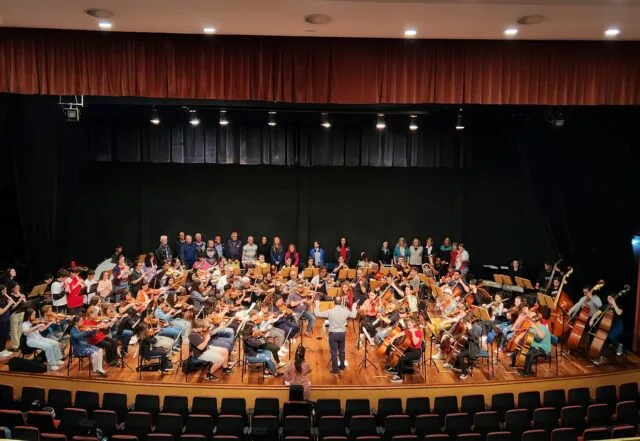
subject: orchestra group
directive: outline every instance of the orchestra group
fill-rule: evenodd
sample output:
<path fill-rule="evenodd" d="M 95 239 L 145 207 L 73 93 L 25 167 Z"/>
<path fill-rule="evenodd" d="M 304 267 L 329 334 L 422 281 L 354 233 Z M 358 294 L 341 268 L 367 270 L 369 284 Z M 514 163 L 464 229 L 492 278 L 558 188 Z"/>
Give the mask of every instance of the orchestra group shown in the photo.
<path fill-rule="evenodd" d="M 309 365 L 304 360 L 304 338 L 327 339 L 331 360 L 330 374 L 339 375 L 346 368 L 345 335 L 351 323 L 359 345 L 372 346 L 391 382 L 400 384 L 426 360 L 439 360 L 466 380 L 476 359 L 493 350 L 502 351 L 520 375 L 531 375 L 539 358 L 551 357 L 552 347 L 560 342 L 571 352 L 583 353 L 597 366 L 605 361 L 604 355 L 621 354 L 622 313 L 620 298 L 627 290 L 601 298 L 597 295 L 604 282 L 584 287 L 580 300 L 574 303 L 565 288 L 573 269 L 548 262 L 533 285 L 524 276 L 522 263 L 514 260 L 499 281 L 474 279 L 469 254 L 464 245 L 445 238 L 438 247 L 431 238 L 407 242 L 401 237 L 393 247 L 385 240 L 375 256 L 353 255 L 346 237 L 341 237 L 330 253 L 316 240 L 307 252 L 299 252 L 295 244 L 283 245 L 278 237 L 256 241 L 250 235 L 244 244 L 235 231 L 224 242 L 219 235 L 205 242 L 199 232 L 191 236 L 180 232 L 174 244 L 163 234 L 156 250 L 129 260 L 118 245 L 113 256 L 94 270 L 74 265 L 46 278 L 38 295 L 25 295 L 13 269 L 6 270 L 0 289 L 0 358 L 10 357 L 23 346 L 42 350 L 48 370 L 57 371 L 71 354 L 90 358 L 93 373 L 107 378 L 105 366 L 121 368 L 136 343 L 142 358 L 157 360 L 159 372 L 174 370 L 174 354 L 209 366 L 205 379 L 214 381 L 233 372 L 241 350 L 248 363 L 264 363 L 264 377 L 283 377 L 286 381 L 308 383 Z M 295 363 L 289 366 L 281 358 L 295 349 Z"/>

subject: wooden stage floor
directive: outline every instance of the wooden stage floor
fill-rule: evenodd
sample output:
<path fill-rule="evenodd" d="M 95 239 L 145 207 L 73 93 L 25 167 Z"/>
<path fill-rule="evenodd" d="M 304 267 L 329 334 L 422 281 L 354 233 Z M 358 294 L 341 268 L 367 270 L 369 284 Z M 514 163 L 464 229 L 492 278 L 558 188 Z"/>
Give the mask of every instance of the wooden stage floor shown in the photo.
<path fill-rule="evenodd" d="M 418 373 L 406 376 L 404 384 L 394 384 L 389 381 L 390 376 L 384 373 L 374 350 L 370 347 L 368 353 L 377 370 L 372 365 L 363 370 L 358 367 L 364 356 L 364 348 L 357 349 L 355 333 L 350 325 L 347 334 L 346 352 L 348 365 L 347 369 L 337 376 L 330 374 L 329 361 L 330 357 L 326 338 L 318 339 L 322 334 L 321 329 L 322 320 L 317 320 L 313 338 L 304 337 L 304 344 L 307 349 L 307 360 L 313 369 L 311 380 L 313 387 L 320 386 L 330 388 L 384 387 L 417 386 L 427 387 L 431 386 L 478 385 L 484 384 L 509 383 L 522 380 L 518 371 L 509 368 L 509 360 L 501 353 L 491 366 L 479 361 L 471 376 L 463 381 L 459 380 L 457 373 L 444 368 L 442 361 L 436 361 L 434 366 L 430 365 L 426 367 L 426 377 Z M 600 374 L 610 374 L 635 370 L 640 370 L 640 356 L 631 352 L 625 357 L 615 357 L 605 364 L 595 367 L 589 360 L 578 354 L 569 354 L 558 358 L 557 368 L 554 359 L 551 365 L 542 361 L 538 363 L 536 380 L 570 378 Z M 190 374 L 188 382 L 194 384 L 201 384 L 215 387 L 220 386 L 281 386 L 283 382 L 282 378 L 262 378 L 260 371 L 249 367 L 243 378 L 239 367 L 235 367 L 230 375 L 216 374 L 221 379 L 215 383 L 204 380 L 204 370 Z M 185 385 L 185 376 L 176 364 L 174 371 L 163 375 L 157 372 L 143 372 L 140 381 L 138 373 L 126 368 L 108 368 L 109 377 L 105 379 L 92 376 L 91 380 L 103 382 L 132 383 L 141 381 L 146 383 L 162 382 L 162 384 Z M 77 363 L 73 362 L 68 378 L 66 364 L 60 371 L 34 375 L 69 379 L 79 378 L 88 379 L 86 367 L 79 373 Z M 131 346 L 127 362 L 134 370 L 137 364 L 136 353 L 137 346 Z M 8 371 L 7 358 L 0 360 L 0 372 L 4 373 Z M 180 361 L 180 354 L 173 354 L 174 363 Z M 292 343 L 293 351 L 300 342 L 299 338 Z M 286 362 L 290 358 L 288 354 L 282 359 Z M 431 348 L 427 347 L 427 357 Z M 237 354 L 233 353 L 233 359 L 237 358 Z M 185 345 L 183 352 L 187 354 Z"/>

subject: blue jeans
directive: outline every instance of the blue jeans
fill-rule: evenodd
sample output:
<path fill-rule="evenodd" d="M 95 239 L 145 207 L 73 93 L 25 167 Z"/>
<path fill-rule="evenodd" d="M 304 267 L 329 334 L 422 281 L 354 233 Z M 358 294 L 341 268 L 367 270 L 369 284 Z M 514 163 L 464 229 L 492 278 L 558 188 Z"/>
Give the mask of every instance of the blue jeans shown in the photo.
<path fill-rule="evenodd" d="M 260 362 L 265 362 L 269 370 L 272 374 L 276 374 L 277 370 L 275 365 L 271 357 L 271 352 L 267 350 L 263 349 L 258 349 L 258 355 L 251 357 L 246 357 L 247 363 Z"/>
<path fill-rule="evenodd" d="M 122 345 L 122 350 L 125 354 L 128 350 L 128 346 L 131 339 L 133 335 L 133 331 L 129 329 L 124 329 L 121 334 L 120 338 Z"/>
<path fill-rule="evenodd" d="M 306 332 L 310 334 L 313 330 L 313 329 L 316 319 L 312 312 L 307 310 L 301 314 L 300 318 L 306 318 L 308 322 L 307 323 Z"/>
<path fill-rule="evenodd" d="M 620 343 L 618 338 L 622 335 L 624 328 L 623 319 L 619 316 L 615 317 L 611 328 L 607 337 L 606 342 L 612 344 L 617 345 Z"/>
<path fill-rule="evenodd" d="M 234 338 L 235 334 L 232 328 L 224 328 L 213 335 L 210 341 L 211 346 L 219 347 L 227 349 L 230 353 L 233 351 L 235 342 Z"/>
<path fill-rule="evenodd" d="M 494 341 L 497 334 L 495 330 L 493 329 L 487 333 L 487 343 L 490 344 Z M 506 330 L 510 325 L 510 323 L 508 322 L 505 322 L 495 325 L 500 328 L 504 334 Z"/>

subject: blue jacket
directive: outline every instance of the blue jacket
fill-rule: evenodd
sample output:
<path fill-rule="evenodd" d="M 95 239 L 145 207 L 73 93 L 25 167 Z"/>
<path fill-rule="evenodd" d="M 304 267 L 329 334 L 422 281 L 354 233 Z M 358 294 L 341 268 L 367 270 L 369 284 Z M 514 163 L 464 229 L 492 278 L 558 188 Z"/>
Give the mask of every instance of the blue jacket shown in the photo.
<path fill-rule="evenodd" d="M 404 255 L 401 255 L 400 248 L 396 245 L 394 249 L 393 255 L 396 259 L 399 257 L 404 257 L 407 262 L 409 257 L 410 253 L 409 248 L 408 246 L 405 246 L 404 251 Z"/>
<path fill-rule="evenodd" d="M 323 248 L 319 248 L 318 251 L 319 249 L 320 258 L 319 265 L 324 265 L 324 252 Z M 315 263 L 315 248 L 311 248 L 309 251 L 309 253 L 308 257 L 314 259 L 314 265 Z"/>
<path fill-rule="evenodd" d="M 192 264 L 196 261 L 197 255 L 197 246 L 193 241 L 190 245 L 186 242 L 182 244 L 180 251 L 180 258 L 183 263 Z"/>
<path fill-rule="evenodd" d="M 284 248 L 282 248 L 278 250 L 274 250 L 274 248 L 270 246 L 270 253 L 269 251 L 270 258 L 270 262 L 274 264 L 279 265 L 283 264 L 284 258 Z"/>
<path fill-rule="evenodd" d="M 96 333 L 96 331 L 80 331 L 76 326 L 72 326 L 70 333 L 72 347 L 74 355 L 79 356 L 89 356 L 100 349 L 95 346 L 87 343 L 86 339 Z"/>

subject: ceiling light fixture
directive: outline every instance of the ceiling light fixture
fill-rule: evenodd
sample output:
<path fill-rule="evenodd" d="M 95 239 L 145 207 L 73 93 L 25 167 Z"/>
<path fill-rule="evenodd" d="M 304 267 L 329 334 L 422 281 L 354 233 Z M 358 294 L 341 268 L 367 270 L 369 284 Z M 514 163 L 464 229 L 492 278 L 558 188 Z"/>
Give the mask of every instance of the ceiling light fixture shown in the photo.
<path fill-rule="evenodd" d="M 194 109 L 189 109 L 189 123 L 194 127 L 199 125 L 200 124 L 200 120 L 197 115 L 197 111 Z"/>
<path fill-rule="evenodd" d="M 519 31 L 518 28 L 514 27 L 509 27 L 504 30 L 504 35 L 510 37 L 515 36 L 517 35 Z"/>
<path fill-rule="evenodd" d="M 161 121 L 160 119 L 158 110 L 154 107 L 152 109 L 152 113 L 151 117 L 150 122 L 155 125 L 159 125 Z"/>
<path fill-rule="evenodd" d="M 609 38 L 617 37 L 620 33 L 620 31 L 618 28 L 614 27 L 610 27 L 605 30 L 604 35 Z"/>
<path fill-rule="evenodd" d="M 220 114 L 219 123 L 221 126 L 227 126 L 229 123 L 226 110 L 220 110 Z"/>
<path fill-rule="evenodd" d="M 376 129 L 380 130 L 384 130 L 386 127 L 385 119 L 385 115 L 381 113 L 377 115 L 377 118 Z"/>
<path fill-rule="evenodd" d="M 276 122 L 276 112 L 274 111 L 270 111 L 268 115 L 268 125 L 271 127 L 275 127 L 277 123 Z"/>
<path fill-rule="evenodd" d="M 417 120 L 417 115 L 410 115 L 410 117 L 409 130 L 414 131 L 415 131 L 418 129 Z"/>
<path fill-rule="evenodd" d="M 415 29 L 411 28 L 410 29 L 406 29 L 404 32 L 404 36 L 407 37 L 414 37 L 417 35 L 417 31 Z"/>
<path fill-rule="evenodd" d="M 104 30 L 110 30 L 112 27 L 112 23 L 111 23 L 107 21 L 100 21 L 98 24 L 99 27 Z"/>
<path fill-rule="evenodd" d="M 464 125 L 462 113 L 462 108 L 460 108 L 458 114 L 457 114 L 455 130 L 464 130 L 465 126 Z"/>
<path fill-rule="evenodd" d="M 321 121 L 322 119 L 321 126 L 323 127 L 326 129 L 327 129 L 331 128 L 331 124 L 328 117 L 328 113 L 322 113 L 321 116 Z"/>
<path fill-rule="evenodd" d="M 203 32 L 206 34 L 214 34 L 216 31 L 217 30 L 213 27 L 208 26 L 203 28 Z"/>

